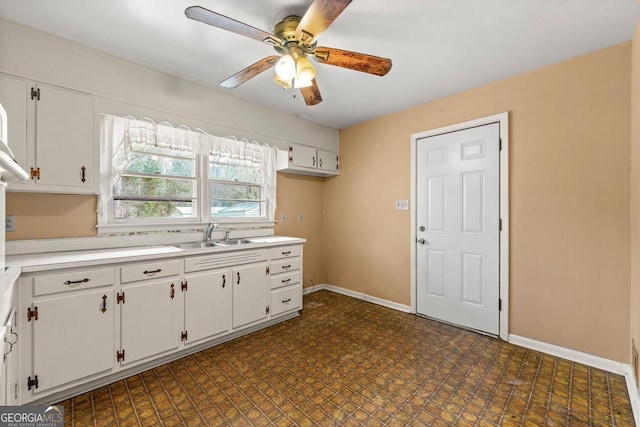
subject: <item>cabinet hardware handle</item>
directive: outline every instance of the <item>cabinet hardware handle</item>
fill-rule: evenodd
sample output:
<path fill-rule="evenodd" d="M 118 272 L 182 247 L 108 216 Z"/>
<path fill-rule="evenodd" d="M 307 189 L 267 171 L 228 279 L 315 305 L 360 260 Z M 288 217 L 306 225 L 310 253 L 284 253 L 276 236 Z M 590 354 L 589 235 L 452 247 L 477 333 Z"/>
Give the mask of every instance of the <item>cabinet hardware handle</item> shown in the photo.
<path fill-rule="evenodd" d="M 91 280 L 88 278 L 83 278 L 85 279 L 74 281 L 69 281 L 69 280 L 63 283 L 66 285 L 76 284 L 89 282 Z"/>
<path fill-rule="evenodd" d="M 237 272 L 237 283 L 239 286 L 240 282 L 240 272 Z"/>
<path fill-rule="evenodd" d="M 224 275 L 222 275 L 223 282 L 222 283 L 222 288 L 224 288 L 226 284 L 226 276 Z"/>
<path fill-rule="evenodd" d="M 105 313 L 107 309 L 106 308 L 106 304 L 107 296 L 103 294 L 102 301 L 103 299 L 101 311 L 103 313 Z"/>
<path fill-rule="evenodd" d="M 287 269 L 291 268 L 291 265 L 286 265 L 281 267 L 283 268 L 281 269 Z"/>
<path fill-rule="evenodd" d="M 285 300 L 282 300 L 282 303 L 287 304 L 291 301 L 291 298 L 289 298 Z"/>
<path fill-rule="evenodd" d="M 142 273 L 148 275 L 149 275 L 161 272 L 163 270 L 159 269 L 155 269 L 157 270 L 152 270 L 150 271 L 146 270 Z"/>
<path fill-rule="evenodd" d="M 172 283 L 170 287 L 171 288 L 170 293 L 170 298 L 173 299 L 174 299 L 175 295 L 175 287 L 173 283 Z"/>
<path fill-rule="evenodd" d="M 291 254 L 291 251 L 285 251 L 287 252 L 282 252 L 282 255 L 287 255 Z"/>
<path fill-rule="evenodd" d="M 85 176 L 86 168 L 87 167 L 83 166 L 81 168 L 81 182 L 86 182 Z"/>
<path fill-rule="evenodd" d="M 323 159 L 319 158 L 319 167 L 322 167 L 322 160 Z"/>
<path fill-rule="evenodd" d="M 280 282 L 284 283 L 287 283 L 291 281 L 291 278 L 287 278 L 289 279 L 285 279 Z"/>
<path fill-rule="evenodd" d="M 3 355 L 3 361 L 6 361 L 7 355 L 12 352 L 13 348 L 13 344 L 5 339 L 7 338 L 5 336 L 4 343 L 10 344 L 9 345 L 9 349 Z"/>
<path fill-rule="evenodd" d="M 312 166 L 315 166 L 316 164 L 316 160 L 315 156 L 313 157 L 312 158 Z"/>

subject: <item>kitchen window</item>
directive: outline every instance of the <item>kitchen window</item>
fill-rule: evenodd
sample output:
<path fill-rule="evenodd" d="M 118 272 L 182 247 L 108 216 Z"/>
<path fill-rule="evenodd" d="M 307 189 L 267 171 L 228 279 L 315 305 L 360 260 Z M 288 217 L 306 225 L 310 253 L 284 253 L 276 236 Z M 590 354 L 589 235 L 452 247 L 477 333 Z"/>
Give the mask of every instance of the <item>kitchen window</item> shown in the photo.
<path fill-rule="evenodd" d="M 174 127 L 167 123 L 156 124 L 149 119 L 103 115 L 101 125 L 101 176 L 98 226 L 108 230 L 116 228 L 140 230 L 197 228 L 197 224 L 209 222 L 256 222 L 273 221 L 275 212 L 275 149 L 254 142 L 213 136 L 201 130 L 193 131 L 185 127 Z"/>

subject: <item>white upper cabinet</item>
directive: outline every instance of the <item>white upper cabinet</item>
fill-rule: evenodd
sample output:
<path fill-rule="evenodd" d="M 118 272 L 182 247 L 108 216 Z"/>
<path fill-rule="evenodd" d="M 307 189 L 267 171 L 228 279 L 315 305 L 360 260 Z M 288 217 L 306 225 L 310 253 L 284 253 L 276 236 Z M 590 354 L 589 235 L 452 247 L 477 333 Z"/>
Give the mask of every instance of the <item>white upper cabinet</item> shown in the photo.
<path fill-rule="evenodd" d="M 323 176 L 329 176 L 338 175 L 339 171 L 339 153 L 327 150 L 323 150 L 299 144 L 290 144 L 288 151 L 278 150 L 278 171 L 282 172 L 308 175 Z"/>
<path fill-rule="evenodd" d="M 58 87 L 0 75 L 0 101 L 7 111 L 9 128 L 9 143 L 17 162 L 32 176 L 28 182 L 11 185 L 9 191 L 25 191 L 59 193 L 79 193 L 90 194 L 95 193 L 94 176 L 93 97 L 86 94 Z"/>

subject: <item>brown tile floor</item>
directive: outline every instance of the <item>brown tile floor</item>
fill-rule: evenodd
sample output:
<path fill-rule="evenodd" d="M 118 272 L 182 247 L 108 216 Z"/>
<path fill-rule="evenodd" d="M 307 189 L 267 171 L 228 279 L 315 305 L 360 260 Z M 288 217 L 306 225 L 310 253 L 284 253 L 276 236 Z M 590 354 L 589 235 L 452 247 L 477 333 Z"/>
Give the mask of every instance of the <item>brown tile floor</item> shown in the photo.
<path fill-rule="evenodd" d="M 220 425 L 295 426 L 319 425 L 506 426 L 633 426 L 633 416 L 623 377 L 512 345 L 499 340 L 326 291 L 319 291 L 305 297 L 303 313 L 300 317 L 198 353 L 65 401 L 65 426 L 99 425 L 188 426 Z"/>

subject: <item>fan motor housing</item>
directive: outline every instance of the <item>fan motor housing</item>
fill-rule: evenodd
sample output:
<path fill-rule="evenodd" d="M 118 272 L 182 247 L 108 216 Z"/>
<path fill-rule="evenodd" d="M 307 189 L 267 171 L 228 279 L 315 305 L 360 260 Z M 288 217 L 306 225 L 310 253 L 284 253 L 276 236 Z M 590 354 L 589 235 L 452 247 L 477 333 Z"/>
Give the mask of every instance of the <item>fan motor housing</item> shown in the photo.
<path fill-rule="evenodd" d="M 281 54 L 287 53 L 293 50 L 294 52 L 300 50 L 307 54 L 313 52 L 316 46 L 316 43 L 310 44 L 305 44 L 303 41 L 299 40 L 296 34 L 296 30 L 301 20 L 301 17 L 296 15 L 290 15 L 274 26 L 273 33 L 283 41 L 283 46 L 274 46 L 277 52 Z M 306 39 L 312 39 L 311 35 L 307 33 L 304 33 L 301 38 Z"/>

